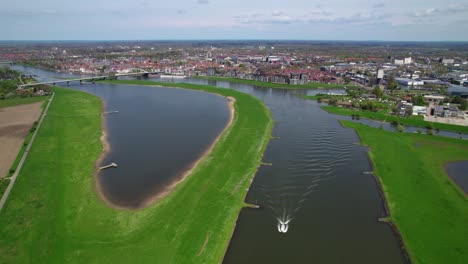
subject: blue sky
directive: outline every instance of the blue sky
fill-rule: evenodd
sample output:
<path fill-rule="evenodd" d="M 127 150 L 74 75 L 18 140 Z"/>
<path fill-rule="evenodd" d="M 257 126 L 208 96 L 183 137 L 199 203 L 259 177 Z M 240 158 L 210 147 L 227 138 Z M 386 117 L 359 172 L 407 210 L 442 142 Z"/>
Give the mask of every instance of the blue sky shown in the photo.
<path fill-rule="evenodd" d="M 357 0 L 330 0 L 324 1 L 302 0 L 168 0 L 164 1 L 136 0 L 18 0 L 11 1 L 0 0 L 0 40 L 107 40 L 152 39 L 156 40 L 173 39 L 290 39 L 323 40 L 379 40 L 444 41 L 448 40 L 461 41 L 468 41 L 468 0 L 385 0 L 379 1 Z"/>

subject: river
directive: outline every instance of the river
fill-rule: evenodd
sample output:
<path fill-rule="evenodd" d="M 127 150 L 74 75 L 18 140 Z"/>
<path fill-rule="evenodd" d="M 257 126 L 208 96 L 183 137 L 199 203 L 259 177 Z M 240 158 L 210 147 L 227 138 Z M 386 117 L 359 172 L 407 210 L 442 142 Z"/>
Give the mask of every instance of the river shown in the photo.
<path fill-rule="evenodd" d="M 239 217 L 236 229 L 223 263 L 406 263 L 398 241 L 389 225 L 378 222 L 378 218 L 385 216 L 383 202 L 379 194 L 378 187 L 372 175 L 364 173 L 371 170 L 366 148 L 358 145 L 359 139 L 353 130 L 342 127 L 338 121 L 341 117 L 329 114 L 322 110 L 319 103 L 302 99 L 294 95 L 294 91 L 279 90 L 234 83 L 187 79 L 178 81 L 212 85 L 239 90 L 253 95 L 263 101 L 271 111 L 275 122 L 273 134 L 277 138 L 270 141 L 264 157 L 264 162 L 272 163 L 272 166 L 263 166 L 258 170 L 247 197 L 248 202 L 261 205 L 261 209 L 244 209 Z M 101 84 L 87 84 L 77 88 L 87 90 L 100 96 L 106 101 L 112 93 L 119 93 L 118 97 L 133 98 L 134 93 L 140 93 L 140 97 L 149 96 L 155 88 L 133 86 L 119 88 L 115 85 Z M 138 139 L 149 143 L 158 138 L 157 133 L 140 134 L 141 130 L 129 130 L 124 134 L 128 143 L 116 142 L 115 146 L 111 143 L 112 148 L 118 148 L 120 144 L 129 144 Z M 141 166 L 151 166 L 156 163 L 153 159 L 134 163 L 130 170 L 138 174 Z M 55 73 L 30 68 L 36 75 L 53 77 Z M 118 132 L 111 124 L 108 128 L 110 139 Z M 163 155 L 164 149 L 153 148 L 152 155 Z M 107 123 L 123 113 L 106 116 Z M 148 120 L 143 119 L 133 121 L 144 127 Z M 176 93 L 166 95 L 176 101 L 180 99 Z M 109 104 L 105 107 L 111 111 L 125 108 L 116 109 L 114 105 Z M 128 106 L 127 111 L 139 105 L 133 104 Z M 157 112 L 147 112 L 147 116 L 158 114 Z"/>

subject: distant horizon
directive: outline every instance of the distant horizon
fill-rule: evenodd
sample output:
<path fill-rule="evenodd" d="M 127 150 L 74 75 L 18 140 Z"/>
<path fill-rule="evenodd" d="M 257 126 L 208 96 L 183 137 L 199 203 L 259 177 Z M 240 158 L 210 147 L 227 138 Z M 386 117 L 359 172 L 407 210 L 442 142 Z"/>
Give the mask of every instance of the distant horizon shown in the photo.
<path fill-rule="evenodd" d="M 468 41 L 468 3 L 464 0 L 415 0 L 411 1 L 401 0 L 351 0 L 347 1 L 331 0 L 319 2 L 304 0 L 292 0 L 286 3 L 280 0 L 249 0 L 227 1 L 203 0 L 175 0 L 162 3 L 146 0 L 123 0 L 119 1 L 105 0 L 82 0 L 78 2 L 58 0 L 44 0 L 40 1 L 24 0 L 19 4 L 14 1 L 4 2 L 0 11 L 0 23 L 7 26 L 0 27 L 0 39 L 7 40 L 149 40 L 157 39 L 166 40 L 214 40 L 218 39 L 241 40 L 249 39 L 268 40 L 274 39 L 291 40 L 322 40 L 335 41 L 339 40 L 360 41 L 372 40 L 381 41 L 458 41 L 463 42 Z"/>
<path fill-rule="evenodd" d="M 405 42 L 422 43 L 426 42 L 431 43 L 444 43 L 448 42 L 455 43 L 468 43 L 468 40 L 371 40 L 373 39 L 365 40 L 341 39 L 247 39 L 210 39 L 205 39 L 10 39 L 0 40 L 0 42 L 120 42 L 124 41 L 135 42 L 139 41 L 142 42 L 187 42 L 192 41 L 199 42 L 206 41 L 211 42 L 209 41 L 230 42 L 240 41 L 257 42 L 334 42 L 400 42 L 398 43 Z"/>

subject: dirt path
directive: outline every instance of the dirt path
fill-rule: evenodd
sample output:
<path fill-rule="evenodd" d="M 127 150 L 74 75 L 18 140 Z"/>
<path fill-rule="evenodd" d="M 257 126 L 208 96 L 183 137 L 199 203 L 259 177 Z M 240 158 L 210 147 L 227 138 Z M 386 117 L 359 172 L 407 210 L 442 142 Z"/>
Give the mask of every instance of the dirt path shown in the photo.
<path fill-rule="evenodd" d="M 41 102 L 4 108 L 0 108 L 0 178 L 5 177 L 20 150 L 27 135 L 33 124 L 40 116 L 42 102 Z"/>

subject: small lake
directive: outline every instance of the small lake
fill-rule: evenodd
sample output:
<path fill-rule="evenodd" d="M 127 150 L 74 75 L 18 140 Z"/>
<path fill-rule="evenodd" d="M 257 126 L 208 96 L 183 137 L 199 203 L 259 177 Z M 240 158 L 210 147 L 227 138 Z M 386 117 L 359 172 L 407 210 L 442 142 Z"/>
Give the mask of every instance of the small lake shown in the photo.
<path fill-rule="evenodd" d="M 457 162 L 451 162 L 446 165 L 446 169 L 448 176 L 466 193 L 464 194 L 468 194 L 468 161 L 459 161 Z"/>

